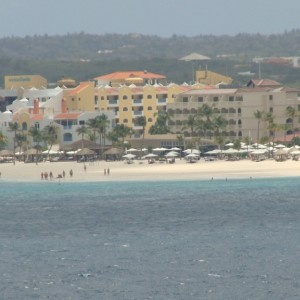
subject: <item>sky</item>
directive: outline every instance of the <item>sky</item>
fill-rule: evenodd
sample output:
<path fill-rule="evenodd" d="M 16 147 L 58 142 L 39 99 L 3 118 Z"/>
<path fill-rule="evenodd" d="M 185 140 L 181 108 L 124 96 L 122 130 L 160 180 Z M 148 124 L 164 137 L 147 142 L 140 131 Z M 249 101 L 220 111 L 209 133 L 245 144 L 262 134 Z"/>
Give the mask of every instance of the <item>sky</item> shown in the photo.
<path fill-rule="evenodd" d="M 300 28 L 300 20 L 299 16 L 300 6 L 300 0 L 250 0 L 155 0 L 29 0 L 0 0 L 0 38 L 13 36 L 18 37 L 37 35 L 63 35 L 69 33 L 77 33 L 82 32 L 96 34 L 115 33 L 119 34 L 138 33 L 148 35 L 155 35 L 168 38 L 174 34 L 187 36 L 208 35 L 220 35 L 225 34 L 233 36 L 240 33 L 246 33 L 275 34 Z"/>

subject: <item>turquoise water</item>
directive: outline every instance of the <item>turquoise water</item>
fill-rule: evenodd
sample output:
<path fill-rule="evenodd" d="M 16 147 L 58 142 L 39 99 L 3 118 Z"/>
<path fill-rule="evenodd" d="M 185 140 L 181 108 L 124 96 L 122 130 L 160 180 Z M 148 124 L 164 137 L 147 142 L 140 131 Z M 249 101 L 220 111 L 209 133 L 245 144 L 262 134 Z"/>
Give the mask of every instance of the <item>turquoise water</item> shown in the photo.
<path fill-rule="evenodd" d="M 281 178 L 283 179 L 188 181 L 158 182 L 60 183 L 55 182 L 17 183 L 0 181 L 0 245 L 1 255 L 0 272 L 1 280 L 0 293 L 2 299 L 300 299 L 300 265 L 299 261 L 300 245 L 300 178 Z"/>

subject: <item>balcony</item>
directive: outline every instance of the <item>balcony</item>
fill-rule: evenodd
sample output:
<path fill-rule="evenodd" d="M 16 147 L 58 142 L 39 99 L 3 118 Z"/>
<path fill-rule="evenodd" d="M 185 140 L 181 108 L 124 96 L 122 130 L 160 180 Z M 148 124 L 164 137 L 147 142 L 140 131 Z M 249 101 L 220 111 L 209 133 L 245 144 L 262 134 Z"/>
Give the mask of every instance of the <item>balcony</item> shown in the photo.
<path fill-rule="evenodd" d="M 108 106 L 111 107 L 117 107 L 118 105 L 118 100 L 108 100 Z"/>
<path fill-rule="evenodd" d="M 134 117 L 141 116 L 142 116 L 144 115 L 143 111 L 134 111 L 132 112 Z"/>
<path fill-rule="evenodd" d="M 132 106 L 142 106 L 142 99 L 133 99 L 132 102 Z"/>
<path fill-rule="evenodd" d="M 157 103 L 155 104 L 160 105 L 166 105 L 167 101 L 167 99 L 165 98 L 158 98 L 157 101 Z"/>

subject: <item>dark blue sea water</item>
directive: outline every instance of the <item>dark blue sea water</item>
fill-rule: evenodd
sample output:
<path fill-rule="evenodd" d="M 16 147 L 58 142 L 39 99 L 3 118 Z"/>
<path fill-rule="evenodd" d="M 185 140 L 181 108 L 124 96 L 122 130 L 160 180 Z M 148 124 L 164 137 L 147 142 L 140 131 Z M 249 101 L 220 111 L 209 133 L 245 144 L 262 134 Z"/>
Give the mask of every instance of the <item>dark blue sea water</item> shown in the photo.
<path fill-rule="evenodd" d="M 62 183 L 53 182 L 25 183 L 0 182 L 0 299 L 121 299 L 273 299 L 300 299 L 300 178 L 285 178 L 281 179 L 190 181 L 156 182 Z"/>

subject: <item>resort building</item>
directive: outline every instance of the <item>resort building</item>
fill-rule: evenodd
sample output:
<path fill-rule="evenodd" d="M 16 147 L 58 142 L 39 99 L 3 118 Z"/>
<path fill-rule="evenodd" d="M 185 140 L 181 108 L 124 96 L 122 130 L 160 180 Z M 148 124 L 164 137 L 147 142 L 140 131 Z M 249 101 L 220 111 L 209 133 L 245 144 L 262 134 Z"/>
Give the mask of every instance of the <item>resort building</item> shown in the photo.
<path fill-rule="evenodd" d="M 46 79 L 40 75 L 14 75 L 12 76 L 4 76 L 4 89 L 27 89 L 34 88 L 38 89 L 47 88 L 48 84 L 47 79 Z"/>
<path fill-rule="evenodd" d="M 174 102 L 167 105 L 167 110 L 173 114 L 173 119 L 169 124 L 172 132 L 179 134 L 184 133 L 184 136 L 189 137 L 193 134 L 187 127 L 182 133 L 188 115 L 193 114 L 197 114 L 198 109 L 206 104 L 212 107 L 215 113 L 221 115 L 229 124 L 222 130 L 221 135 L 225 137 L 229 140 L 240 138 L 250 137 L 253 141 L 256 141 L 258 128 L 258 121 L 254 115 L 257 110 L 267 113 L 272 113 L 275 123 L 279 125 L 290 124 L 297 129 L 299 123 L 298 119 L 293 120 L 292 117 L 287 115 L 287 106 L 299 111 L 299 91 L 295 89 L 280 87 L 273 88 L 261 87 L 247 87 L 235 89 L 208 89 L 190 90 L 177 95 Z M 268 123 L 261 119 L 260 124 L 260 131 L 259 136 L 261 137 L 270 135 L 275 137 L 290 133 L 292 129 L 286 130 L 278 128 L 271 130 L 268 127 Z M 215 134 L 207 132 L 205 136 L 212 136 Z M 198 135 L 203 137 L 205 132 L 199 132 Z"/>
<path fill-rule="evenodd" d="M 141 86 L 148 84 L 162 83 L 166 78 L 164 75 L 157 74 L 149 72 L 146 70 L 142 71 L 132 71 L 116 72 L 104 75 L 94 78 L 96 85 L 109 85 L 113 87 L 117 87 L 120 85 L 129 85 L 133 84 Z"/>
<path fill-rule="evenodd" d="M 165 86 L 158 84 L 151 85 L 147 84 L 143 86 L 137 86 L 132 84 L 130 85 L 121 85 L 118 87 L 112 87 L 108 85 L 104 86 L 97 86 L 95 89 L 95 101 L 96 109 L 97 111 L 97 106 L 100 111 L 111 111 L 115 115 L 115 124 L 123 124 L 133 129 L 134 131 L 134 137 L 140 137 L 142 133 L 142 127 L 136 125 L 135 121 L 137 117 L 144 116 L 146 120 L 145 135 L 147 135 L 151 126 L 155 124 L 158 112 L 167 109 L 167 104 L 174 102 L 176 95 L 189 90 L 202 87 L 200 84 L 192 86 L 186 84 L 180 85 L 172 84 Z"/>

